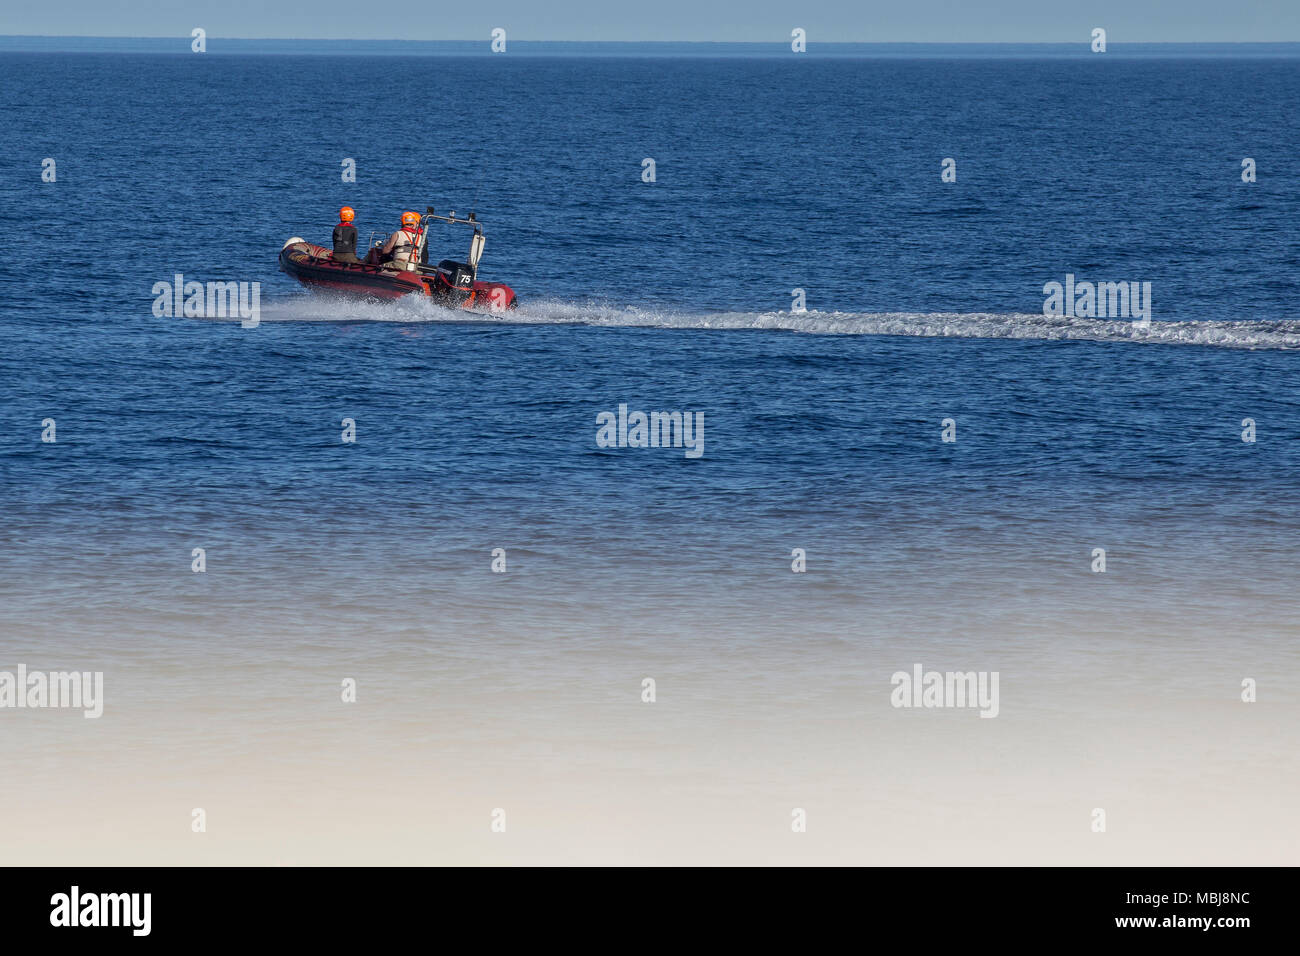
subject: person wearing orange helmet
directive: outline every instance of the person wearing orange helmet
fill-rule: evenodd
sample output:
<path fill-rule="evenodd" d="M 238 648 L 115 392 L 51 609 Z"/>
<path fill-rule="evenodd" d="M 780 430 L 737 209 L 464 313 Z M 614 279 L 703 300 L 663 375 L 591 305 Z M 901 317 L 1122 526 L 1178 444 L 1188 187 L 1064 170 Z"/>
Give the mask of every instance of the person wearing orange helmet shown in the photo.
<path fill-rule="evenodd" d="M 359 262 L 356 253 L 357 231 L 354 225 L 355 213 L 351 207 L 345 206 L 339 210 L 339 222 L 333 229 L 333 257 L 335 261 L 354 263 Z"/>
<path fill-rule="evenodd" d="M 381 251 L 382 256 L 392 256 L 385 264 L 399 270 L 411 270 L 419 260 L 420 228 L 420 215 L 411 211 L 405 211 L 401 217 L 401 227 L 391 235 Z"/>

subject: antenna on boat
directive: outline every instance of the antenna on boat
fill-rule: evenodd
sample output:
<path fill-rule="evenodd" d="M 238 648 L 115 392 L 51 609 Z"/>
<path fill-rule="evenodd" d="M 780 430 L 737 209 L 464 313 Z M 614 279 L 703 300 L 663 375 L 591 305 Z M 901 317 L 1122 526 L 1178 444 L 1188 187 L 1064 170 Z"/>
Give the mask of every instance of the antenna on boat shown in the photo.
<path fill-rule="evenodd" d="M 477 206 L 477 200 L 481 194 L 481 188 L 485 174 L 485 170 L 480 163 L 480 172 L 471 209 L 470 217 L 473 218 L 473 214 Z"/>

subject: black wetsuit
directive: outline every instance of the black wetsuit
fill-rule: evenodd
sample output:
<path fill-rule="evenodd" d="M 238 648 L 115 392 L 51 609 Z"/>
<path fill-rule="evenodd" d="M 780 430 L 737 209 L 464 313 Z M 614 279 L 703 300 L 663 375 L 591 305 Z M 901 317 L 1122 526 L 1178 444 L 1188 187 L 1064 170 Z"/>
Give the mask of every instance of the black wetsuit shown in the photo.
<path fill-rule="evenodd" d="M 350 262 L 358 262 L 356 254 L 357 232 L 355 227 L 348 223 L 340 222 L 333 230 L 333 256 L 335 260 Z"/>

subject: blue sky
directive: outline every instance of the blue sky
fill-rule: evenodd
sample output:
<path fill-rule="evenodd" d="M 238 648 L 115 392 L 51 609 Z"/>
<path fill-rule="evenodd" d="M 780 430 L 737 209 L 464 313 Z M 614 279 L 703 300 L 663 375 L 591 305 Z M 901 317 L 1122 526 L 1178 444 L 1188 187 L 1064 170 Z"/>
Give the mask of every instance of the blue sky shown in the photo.
<path fill-rule="evenodd" d="M 458 40 L 486 39 L 494 27 L 504 27 L 512 40 L 575 40 L 784 41 L 796 25 L 807 30 L 809 42 L 1086 42 L 1093 26 L 1107 28 L 1109 42 L 1191 42 L 1300 41 L 1300 0 L 979 0 L 550 0 L 418 0 L 412 3 L 366 3 L 355 0 L 135 0 L 128 2 L 69 0 L 47 4 L 6 0 L 0 13 L 0 34 L 71 36 L 187 36 L 194 26 L 204 27 L 212 37 Z"/>

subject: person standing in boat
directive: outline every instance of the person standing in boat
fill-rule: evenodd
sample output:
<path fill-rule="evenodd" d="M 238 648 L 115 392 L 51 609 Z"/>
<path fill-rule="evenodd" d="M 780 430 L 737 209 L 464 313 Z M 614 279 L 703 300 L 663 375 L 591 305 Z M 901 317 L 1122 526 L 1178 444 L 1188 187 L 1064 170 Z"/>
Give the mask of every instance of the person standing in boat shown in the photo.
<path fill-rule="evenodd" d="M 340 262 L 353 263 L 359 262 L 356 253 L 357 231 L 354 225 L 355 212 L 351 207 L 345 206 L 340 209 L 339 216 L 340 221 L 333 229 L 333 259 Z"/>
<path fill-rule="evenodd" d="M 408 211 L 402 214 L 400 228 L 392 234 L 381 251 L 382 256 L 392 256 L 385 264 L 392 268 L 400 270 L 408 270 L 412 264 L 417 263 L 419 254 L 420 218 L 416 212 Z"/>

